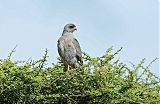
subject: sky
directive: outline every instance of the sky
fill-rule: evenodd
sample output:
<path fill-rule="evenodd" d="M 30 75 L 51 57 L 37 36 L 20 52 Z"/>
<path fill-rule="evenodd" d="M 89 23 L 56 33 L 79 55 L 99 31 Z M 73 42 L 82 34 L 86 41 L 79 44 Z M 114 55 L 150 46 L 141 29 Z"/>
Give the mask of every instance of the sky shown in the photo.
<path fill-rule="evenodd" d="M 63 29 L 64 25 L 68 23 L 72 23 L 76 24 L 78 29 L 75 33 L 75 36 L 79 41 L 81 45 L 82 51 L 86 52 L 94 57 L 103 55 L 107 48 L 113 46 L 115 52 L 121 47 L 123 47 L 123 49 L 117 57 L 123 62 L 127 64 L 131 62 L 135 64 L 139 63 L 141 59 L 146 58 L 146 65 L 150 63 L 154 59 L 159 56 L 159 41 L 158 12 L 158 6 L 160 3 L 158 0 L 76 0 L 13 0 L 0 0 L 0 59 L 6 58 L 11 50 L 17 45 L 16 52 L 13 56 L 13 60 L 27 60 L 30 58 L 35 60 L 42 57 L 46 47 L 48 50 L 49 59 L 49 64 L 56 62 L 56 58 L 58 57 L 57 46 L 57 39 L 61 36 Z M 159 61 L 158 60 L 152 64 L 151 69 L 155 74 L 160 76 Z"/>

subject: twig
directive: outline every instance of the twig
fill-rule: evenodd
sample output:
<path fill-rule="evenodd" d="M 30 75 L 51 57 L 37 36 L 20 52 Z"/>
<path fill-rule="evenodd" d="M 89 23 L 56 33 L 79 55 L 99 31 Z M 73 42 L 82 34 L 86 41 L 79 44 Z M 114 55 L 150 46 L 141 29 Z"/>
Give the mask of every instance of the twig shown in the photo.
<path fill-rule="evenodd" d="M 16 49 L 18 45 L 16 45 L 9 54 L 8 58 L 10 61 L 10 59 L 12 55 L 16 50 L 14 49 Z"/>
<path fill-rule="evenodd" d="M 47 57 L 48 51 L 46 47 L 45 53 L 41 62 L 39 65 L 39 68 L 42 69 L 48 56 Z"/>

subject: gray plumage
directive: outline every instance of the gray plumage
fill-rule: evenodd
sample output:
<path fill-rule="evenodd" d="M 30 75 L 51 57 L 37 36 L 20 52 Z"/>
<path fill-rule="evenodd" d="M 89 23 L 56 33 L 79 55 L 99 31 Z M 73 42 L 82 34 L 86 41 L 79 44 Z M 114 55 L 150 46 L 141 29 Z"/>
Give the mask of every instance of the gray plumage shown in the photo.
<path fill-rule="evenodd" d="M 58 50 L 59 56 L 60 54 L 61 59 L 65 66 L 65 71 L 67 71 L 70 65 L 71 68 L 75 68 L 81 66 L 79 65 L 83 64 L 82 58 L 82 54 L 80 46 L 78 41 L 76 41 L 78 40 L 74 38 L 73 32 L 78 29 L 76 27 L 74 24 L 69 24 L 65 25 L 62 35 L 58 40 L 58 45 L 57 43 Z"/>

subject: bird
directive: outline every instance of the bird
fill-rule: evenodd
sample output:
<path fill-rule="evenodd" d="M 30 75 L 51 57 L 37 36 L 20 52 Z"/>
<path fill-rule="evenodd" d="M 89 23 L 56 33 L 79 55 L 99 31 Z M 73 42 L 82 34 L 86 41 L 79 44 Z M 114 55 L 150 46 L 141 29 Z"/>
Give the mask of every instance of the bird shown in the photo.
<path fill-rule="evenodd" d="M 75 24 L 69 23 L 71 24 L 66 24 L 64 27 L 62 34 L 62 35 L 58 40 L 57 44 L 58 52 L 62 62 L 63 62 L 64 66 L 64 70 L 65 72 L 71 69 L 76 68 L 82 65 L 83 63 L 82 57 L 82 53 L 80 45 L 77 39 L 75 38 L 73 33 L 77 30 L 77 28 Z"/>

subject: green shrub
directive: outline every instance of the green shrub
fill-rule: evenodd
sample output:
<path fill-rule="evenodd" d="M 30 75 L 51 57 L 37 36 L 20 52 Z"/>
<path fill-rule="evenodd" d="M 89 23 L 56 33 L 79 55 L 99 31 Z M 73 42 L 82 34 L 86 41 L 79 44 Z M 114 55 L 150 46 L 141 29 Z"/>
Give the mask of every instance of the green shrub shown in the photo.
<path fill-rule="evenodd" d="M 123 63 L 118 60 L 115 60 L 114 56 L 118 53 L 121 49 L 116 52 L 111 54 L 112 48 L 109 48 L 103 56 L 94 58 L 84 53 L 84 58 L 85 64 L 79 68 L 71 70 L 67 72 L 63 72 L 64 65 L 60 61 L 51 67 L 46 67 L 47 57 L 47 51 L 42 59 L 35 61 L 12 61 L 10 58 L 14 51 L 12 51 L 8 58 L 0 61 L 0 103 L 10 104 L 13 103 L 40 104 L 44 103 L 67 104 L 160 104 L 160 79 L 151 73 L 148 67 L 143 66 L 144 60 L 143 60 L 137 65 L 130 69 Z"/>

